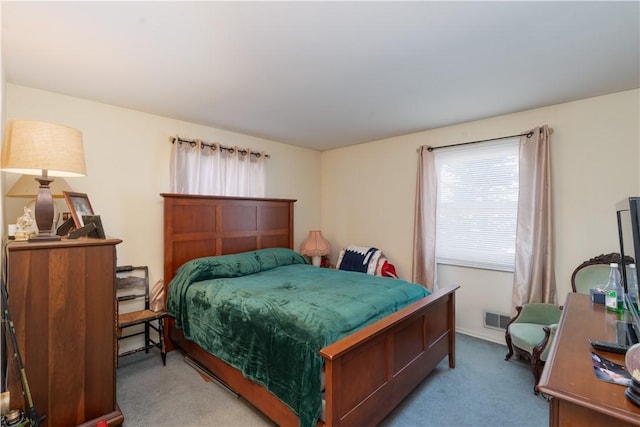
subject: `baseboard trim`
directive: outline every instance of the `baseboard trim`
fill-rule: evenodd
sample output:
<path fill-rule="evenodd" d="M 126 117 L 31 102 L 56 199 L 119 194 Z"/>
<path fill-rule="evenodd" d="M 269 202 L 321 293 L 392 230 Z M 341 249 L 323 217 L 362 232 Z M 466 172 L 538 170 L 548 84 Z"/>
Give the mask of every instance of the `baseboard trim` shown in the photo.
<path fill-rule="evenodd" d="M 501 340 L 489 335 L 480 334 L 475 331 L 469 330 L 464 328 L 456 327 L 456 333 L 459 333 L 488 341 L 505 346 L 506 348 L 506 343 L 502 340 Z"/>

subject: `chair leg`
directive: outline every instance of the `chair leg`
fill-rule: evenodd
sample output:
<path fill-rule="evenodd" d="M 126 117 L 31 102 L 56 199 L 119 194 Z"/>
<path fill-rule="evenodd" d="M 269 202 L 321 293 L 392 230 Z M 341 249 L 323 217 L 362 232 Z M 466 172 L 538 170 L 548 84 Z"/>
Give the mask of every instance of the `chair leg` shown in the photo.
<path fill-rule="evenodd" d="M 150 320 L 148 320 L 144 322 L 144 332 L 145 346 L 146 348 L 145 353 L 149 353 L 150 347 L 149 349 L 150 343 Z"/>
<path fill-rule="evenodd" d="M 507 331 L 505 334 L 505 338 L 508 349 L 508 352 L 506 356 L 505 357 L 505 361 L 507 361 L 513 356 L 514 352 L 512 344 L 512 342 L 510 334 Z"/>
<path fill-rule="evenodd" d="M 545 361 L 541 359 L 541 357 L 547 345 L 551 345 L 550 338 L 551 331 L 550 328 L 545 326 L 543 329 L 545 335 L 541 342 L 534 347 L 533 352 L 531 359 L 533 373 L 535 382 L 534 387 L 534 392 L 537 396 L 539 394 L 538 385 L 545 363 Z"/>
<path fill-rule="evenodd" d="M 510 320 L 506 327 L 505 332 L 505 340 L 508 348 L 508 352 L 504 359 L 507 361 L 513 356 L 514 352 L 511 335 L 510 334 L 510 325 L 516 321 L 519 317 L 522 311 L 523 306 L 516 306 L 516 315 L 512 318 Z"/>
<path fill-rule="evenodd" d="M 545 363 L 545 362 L 541 360 L 535 354 L 531 359 L 533 375 L 534 377 L 534 394 L 539 395 L 538 385 Z"/>

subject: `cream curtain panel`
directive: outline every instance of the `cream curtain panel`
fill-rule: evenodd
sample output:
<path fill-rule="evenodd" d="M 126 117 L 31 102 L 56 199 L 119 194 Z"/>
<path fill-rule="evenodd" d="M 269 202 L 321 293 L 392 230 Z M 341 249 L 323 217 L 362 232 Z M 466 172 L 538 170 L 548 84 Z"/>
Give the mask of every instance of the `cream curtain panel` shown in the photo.
<path fill-rule="evenodd" d="M 528 302 L 556 303 L 556 288 L 554 254 L 555 256 L 553 214 L 550 145 L 550 138 L 552 130 L 546 125 L 532 130 L 530 137 L 522 136 L 520 143 L 518 217 L 517 222 L 515 263 L 512 302 L 512 309 L 515 314 L 515 307 Z"/>
<path fill-rule="evenodd" d="M 553 130 L 546 125 L 520 135 L 519 186 L 515 264 L 512 297 L 512 309 L 527 302 L 537 302 L 556 303 L 556 289 L 554 255 L 554 236 L 550 152 L 550 136 Z M 431 289 L 437 289 L 437 281 L 435 253 L 437 182 L 434 153 L 426 146 L 421 146 L 419 151 L 414 228 L 413 267 L 412 280 Z"/>
<path fill-rule="evenodd" d="M 264 152 L 252 152 L 250 148 L 224 147 L 217 143 L 203 143 L 199 140 L 187 141 L 175 137 L 172 148 L 171 157 L 171 184 L 172 192 L 180 194 L 189 194 L 250 197 L 264 197 L 266 190 L 266 167 L 265 162 L 266 156 Z"/>
<path fill-rule="evenodd" d="M 412 281 L 422 285 L 433 291 L 437 289 L 436 272 L 435 251 L 436 217 L 437 183 L 434 152 L 426 146 L 419 147 L 418 170 L 414 224 L 413 260 Z"/>

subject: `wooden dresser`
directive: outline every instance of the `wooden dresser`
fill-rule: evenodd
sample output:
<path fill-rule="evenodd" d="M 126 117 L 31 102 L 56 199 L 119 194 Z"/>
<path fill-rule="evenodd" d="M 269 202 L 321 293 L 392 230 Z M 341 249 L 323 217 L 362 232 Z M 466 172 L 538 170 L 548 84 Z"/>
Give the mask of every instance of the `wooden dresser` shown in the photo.
<path fill-rule="evenodd" d="M 34 404 L 39 417 L 46 415 L 43 426 L 57 426 L 93 425 L 104 419 L 112 426 L 123 424 L 123 417 L 116 401 L 116 393 L 115 288 L 116 246 L 122 240 L 80 238 L 82 239 L 38 243 L 12 242 L 7 245 L 7 279 L 10 309 Z M 23 407 L 21 402 L 14 404 L 14 399 L 20 396 L 19 382 L 9 374 L 12 407 Z"/>
<path fill-rule="evenodd" d="M 596 378 L 591 359 L 591 348 L 588 338 L 616 343 L 615 323 L 621 315 L 606 311 L 603 304 L 592 303 L 588 295 L 569 293 L 554 342 L 539 383 L 539 390 L 551 396 L 549 425 L 553 427 L 560 426 L 640 426 L 640 407 L 635 406 L 625 395 L 626 387 L 602 381 Z M 608 359 L 620 364 L 624 364 L 624 357 L 618 354 L 597 352 Z"/>

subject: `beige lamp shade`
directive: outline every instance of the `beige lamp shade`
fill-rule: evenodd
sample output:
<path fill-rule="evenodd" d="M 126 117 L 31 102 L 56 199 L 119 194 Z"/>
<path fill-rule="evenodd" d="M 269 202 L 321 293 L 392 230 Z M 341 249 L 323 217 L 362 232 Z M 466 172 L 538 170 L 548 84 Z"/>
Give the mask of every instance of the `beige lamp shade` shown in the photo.
<path fill-rule="evenodd" d="M 320 230 L 313 230 L 309 232 L 309 236 L 302 243 L 300 249 L 301 254 L 312 257 L 312 265 L 319 266 L 321 261 L 321 257 L 329 254 L 331 250 L 330 244 L 322 235 Z"/>
<path fill-rule="evenodd" d="M 77 130 L 66 126 L 44 122 L 27 120 L 10 120 L 6 123 L 0 168 L 5 171 L 30 175 L 44 175 L 70 177 L 86 175 L 85 160 L 81 132 Z"/>
<path fill-rule="evenodd" d="M 27 175 L 22 175 L 6 194 L 7 197 L 20 198 L 36 198 L 39 188 L 39 183 L 33 176 Z M 63 191 L 71 192 L 73 191 L 64 178 L 58 177 L 50 185 L 50 190 L 53 198 L 63 198 L 64 196 Z"/>
<path fill-rule="evenodd" d="M 55 206 L 50 186 L 55 180 L 49 177 L 74 177 L 86 175 L 86 170 L 81 132 L 77 130 L 66 126 L 39 121 L 23 120 L 11 120 L 6 123 L 5 132 L 0 160 L 0 169 L 9 172 L 31 175 L 37 175 L 37 180 L 39 184 L 34 210 L 38 232 L 37 236 L 30 236 L 28 241 L 51 241 L 60 240 L 60 236 L 52 231 L 53 221 L 55 214 Z"/>

